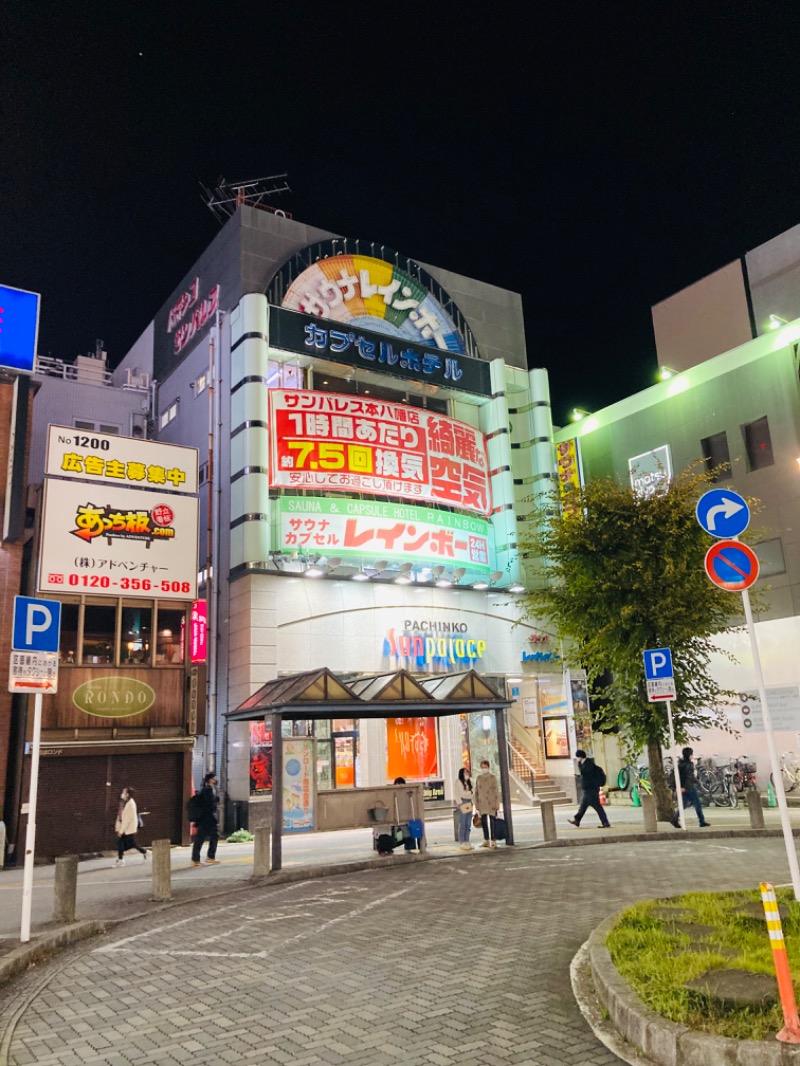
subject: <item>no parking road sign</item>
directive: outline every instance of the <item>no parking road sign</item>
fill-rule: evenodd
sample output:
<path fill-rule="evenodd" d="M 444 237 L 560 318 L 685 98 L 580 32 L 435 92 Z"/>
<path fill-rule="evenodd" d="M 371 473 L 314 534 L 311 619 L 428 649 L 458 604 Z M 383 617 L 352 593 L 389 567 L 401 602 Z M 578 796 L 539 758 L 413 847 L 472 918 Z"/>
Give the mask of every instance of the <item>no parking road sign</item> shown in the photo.
<path fill-rule="evenodd" d="M 759 574 L 759 565 L 758 558 L 750 547 L 742 542 L 731 540 L 724 540 L 716 543 L 710 548 L 705 557 L 705 570 L 711 581 L 724 590 L 743 592 L 755 583 Z"/>

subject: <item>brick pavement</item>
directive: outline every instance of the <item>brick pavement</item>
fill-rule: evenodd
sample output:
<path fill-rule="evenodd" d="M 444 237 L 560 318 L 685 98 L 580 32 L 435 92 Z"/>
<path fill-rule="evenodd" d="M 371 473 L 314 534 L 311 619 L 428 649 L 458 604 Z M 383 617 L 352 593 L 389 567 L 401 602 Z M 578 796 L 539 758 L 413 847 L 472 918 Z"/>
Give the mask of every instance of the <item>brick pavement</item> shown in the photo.
<path fill-rule="evenodd" d="M 691 841 L 543 851 L 505 850 L 242 892 L 211 905 L 202 901 L 128 923 L 101 939 L 71 950 L 17 982 L 1 1016 L 10 1066 L 131 1066 L 260 1062 L 302 1066 L 343 1063 L 349 1066 L 609 1066 L 620 1061 L 595 1039 L 574 1003 L 569 982 L 569 960 L 594 926 L 609 913 L 635 898 L 687 890 L 755 886 L 761 878 L 784 881 L 788 878 L 780 840 L 747 840 L 724 842 Z"/>

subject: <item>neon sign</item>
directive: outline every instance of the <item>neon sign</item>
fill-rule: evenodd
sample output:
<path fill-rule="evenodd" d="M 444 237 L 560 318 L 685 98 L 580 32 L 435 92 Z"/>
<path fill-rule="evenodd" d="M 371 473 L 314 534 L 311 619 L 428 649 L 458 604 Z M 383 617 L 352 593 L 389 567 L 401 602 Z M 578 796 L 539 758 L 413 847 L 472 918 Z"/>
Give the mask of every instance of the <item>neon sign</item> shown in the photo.
<path fill-rule="evenodd" d="M 392 628 L 387 633 L 383 643 L 383 655 L 398 662 L 402 666 L 409 666 L 417 670 L 432 669 L 450 669 L 460 665 L 470 666 L 483 657 L 488 642 L 469 636 L 465 628 L 451 636 L 431 635 L 416 631 L 419 627 L 406 624 L 404 632 L 397 632 Z"/>
<path fill-rule="evenodd" d="M 219 304 L 220 285 L 216 285 L 198 306 L 200 278 L 196 277 L 189 288 L 183 293 L 170 310 L 167 325 L 167 333 L 174 333 L 174 353 L 179 354 L 217 311 Z M 188 320 L 183 321 L 191 308 L 195 308 Z"/>

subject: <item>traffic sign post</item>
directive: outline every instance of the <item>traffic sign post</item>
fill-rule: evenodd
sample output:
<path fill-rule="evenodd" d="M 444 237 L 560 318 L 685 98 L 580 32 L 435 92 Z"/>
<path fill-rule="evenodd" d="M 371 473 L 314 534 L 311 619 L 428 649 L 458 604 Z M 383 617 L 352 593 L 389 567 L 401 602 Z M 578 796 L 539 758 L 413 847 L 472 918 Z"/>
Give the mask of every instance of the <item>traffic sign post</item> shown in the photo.
<path fill-rule="evenodd" d="M 669 733 L 676 793 L 676 802 L 681 828 L 686 830 L 685 815 L 681 798 L 681 791 L 673 717 L 671 705 L 676 693 L 671 648 L 647 649 L 643 654 L 649 702 L 666 701 Z"/>
<path fill-rule="evenodd" d="M 697 521 L 708 534 L 721 539 L 705 554 L 705 569 L 710 580 L 724 590 L 741 592 L 759 695 L 761 701 L 765 736 L 767 741 L 774 790 L 778 804 L 781 825 L 795 899 L 800 901 L 800 871 L 776 746 L 748 589 L 757 580 L 759 572 L 758 560 L 753 550 L 736 539 L 749 523 L 750 512 L 746 500 L 734 491 L 716 489 L 705 493 L 698 502 L 696 512 Z"/>
<path fill-rule="evenodd" d="M 34 714 L 31 756 L 31 768 L 24 864 L 22 910 L 20 940 L 24 943 L 29 942 L 31 915 L 40 752 L 41 744 L 42 692 L 57 692 L 57 675 L 61 604 L 57 601 L 43 600 L 17 596 L 14 601 L 9 687 L 10 691 L 34 692 Z"/>
<path fill-rule="evenodd" d="M 746 499 L 732 490 L 713 489 L 707 492 L 701 497 L 696 506 L 696 517 L 702 528 L 712 536 L 722 539 L 738 537 L 749 526 L 750 512 Z"/>

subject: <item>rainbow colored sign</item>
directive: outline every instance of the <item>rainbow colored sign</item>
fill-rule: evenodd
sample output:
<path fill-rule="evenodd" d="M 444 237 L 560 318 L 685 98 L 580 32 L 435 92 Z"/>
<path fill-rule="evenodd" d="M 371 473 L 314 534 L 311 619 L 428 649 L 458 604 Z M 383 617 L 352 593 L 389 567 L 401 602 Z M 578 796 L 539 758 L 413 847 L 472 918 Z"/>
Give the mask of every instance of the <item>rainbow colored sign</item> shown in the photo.
<path fill-rule="evenodd" d="M 359 255 L 339 255 L 320 260 L 306 269 L 292 282 L 282 302 L 283 307 L 330 320 L 364 328 L 379 328 L 379 331 L 458 354 L 465 354 L 464 341 L 449 314 L 421 283 L 393 264 L 376 258 Z M 383 320 L 381 326 L 377 326 L 375 319 Z"/>

